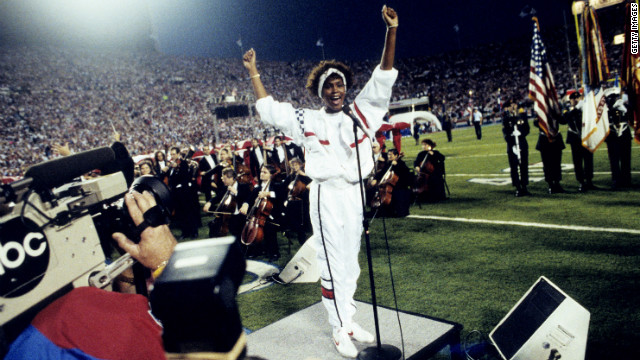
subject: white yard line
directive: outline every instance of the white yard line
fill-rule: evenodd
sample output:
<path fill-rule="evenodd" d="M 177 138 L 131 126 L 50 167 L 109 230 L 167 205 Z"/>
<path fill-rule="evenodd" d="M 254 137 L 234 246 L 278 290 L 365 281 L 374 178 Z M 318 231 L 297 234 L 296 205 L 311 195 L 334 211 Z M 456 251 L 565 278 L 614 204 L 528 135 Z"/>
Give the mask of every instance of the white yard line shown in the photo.
<path fill-rule="evenodd" d="M 470 219 L 466 218 L 434 216 L 413 215 L 409 215 L 408 218 L 422 219 L 429 220 L 449 221 L 475 223 L 505 225 L 521 226 L 565 230 L 599 232 L 622 233 L 633 234 L 640 234 L 640 230 L 616 228 L 606 228 L 585 226 L 569 225 L 560 225 L 528 222 L 508 221 L 477 219 Z"/>
<path fill-rule="evenodd" d="M 493 174 L 487 173 L 472 174 L 458 173 L 454 174 L 448 173 L 445 175 L 448 177 L 505 177 L 510 177 L 510 173 L 505 172 L 503 173 L 497 173 Z M 612 172 L 602 171 L 594 171 L 594 175 L 610 175 Z M 542 169 L 530 169 L 530 173 L 543 173 Z M 573 173 L 573 170 L 566 170 L 562 173 Z M 632 174 L 640 174 L 640 171 L 631 171 Z M 506 172 L 509 169 L 505 169 Z"/>

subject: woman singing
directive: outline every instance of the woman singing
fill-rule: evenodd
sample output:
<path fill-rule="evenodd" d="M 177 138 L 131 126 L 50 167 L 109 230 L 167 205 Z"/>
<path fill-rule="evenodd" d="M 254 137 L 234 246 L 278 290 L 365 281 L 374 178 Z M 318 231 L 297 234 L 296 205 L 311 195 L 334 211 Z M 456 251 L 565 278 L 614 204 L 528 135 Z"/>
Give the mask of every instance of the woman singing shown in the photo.
<path fill-rule="evenodd" d="M 393 84 L 397 76 L 397 70 L 393 69 L 398 16 L 394 10 L 385 6 L 382 9 L 382 16 L 387 28 L 381 62 L 373 71 L 371 78 L 356 97 L 354 103 L 348 107 L 358 118 L 359 128 L 354 139 L 352 119 L 343 112 L 347 89 L 352 87 L 352 72 L 346 65 L 335 61 L 323 61 L 313 69 L 307 79 L 306 89 L 322 100 L 324 106 L 318 110 L 308 109 L 295 109 L 292 104 L 278 102 L 267 94 L 256 65 L 256 54 L 253 48 L 244 54 L 243 63 L 249 74 L 257 100 L 256 107 L 264 123 L 278 128 L 306 150 L 306 173 L 313 180 L 310 189 L 310 213 L 321 276 L 322 300 L 328 312 L 329 322 L 333 328 L 332 336 L 338 352 L 345 357 L 357 357 L 357 350 L 351 339 L 362 342 L 374 342 L 374 336 L 352 321 L 356 309 L 353 297 L 360 271 L 358 260 L 363 219 L 356 151 L 355 146 L 359 147 L 362 177 L 366 177 L 373 168 L 371 139 L 380 127 L 389 105 Z"/>

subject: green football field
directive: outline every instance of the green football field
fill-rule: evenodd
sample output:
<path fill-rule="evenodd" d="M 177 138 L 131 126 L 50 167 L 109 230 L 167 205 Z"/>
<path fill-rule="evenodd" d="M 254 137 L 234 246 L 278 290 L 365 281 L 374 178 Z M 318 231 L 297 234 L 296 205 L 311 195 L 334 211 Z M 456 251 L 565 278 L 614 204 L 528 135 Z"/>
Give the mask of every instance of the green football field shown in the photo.
<path fill-rule="evenodd" d="M 594 154 L 595 169 L 594 184 L 603 189 L 584 193 L 577 192 L 578 184 L 573 173 L 569 147 L 563 153 L 563 178 L 561 183 L 567 193 L 549 195 L 543 177 L 539 153 L 535 148 L 537 134 L 534 127 L 529 137 L 530 189 L 532 197 L 516 198 L 509 179 L 507 156 L 500 125 L 483 126 L 483 140 L 477 140 L 472 127 L 453 130 L 453 142 L 447 142 L 445 133 L 429 134 L 438 143 L 437 149 L 446 156 L 447 182 L 451 198 L 441 203 L 411 206 L 411 216 L 400 219 L 374 219 L 371 223 L 371 239 L 378 305 L 395 307 L 390 275 L 391 266 L 399 309 L 459 323 L 463 326 L 462 338 L 474 329 L 487 336 L 490 332 L 540 276 L 545 276 L 590 312 L 591 316 L 587 347 L 587 359 L 640 359 L 640 308 L 637 303 L 640 292 L 640 188 L 610 190 L 611 178 L 605 143 Z M 272 286 L 256 291 L 241 294 L 237 297 L 244 327 L 254 331 L 321 300 L 319 284 L 292 284 L 287 286 Z M 360 263 L 362 270 L 355 299 L 371 303 L 365 252 L 363 240 Z M 283 257 L 275 264 L 283 268 L 299 247 L 280 236 L 280 247 Z M 410 165 L 421 148 L 408 137 L 401 143 L 406 162 Z M 634 143 L 632 151 L 632 177 L 635 184 L 640 184 L 638 146 Z M 202 227 L 201 238 L 207 237 L 206 227 Z"/>

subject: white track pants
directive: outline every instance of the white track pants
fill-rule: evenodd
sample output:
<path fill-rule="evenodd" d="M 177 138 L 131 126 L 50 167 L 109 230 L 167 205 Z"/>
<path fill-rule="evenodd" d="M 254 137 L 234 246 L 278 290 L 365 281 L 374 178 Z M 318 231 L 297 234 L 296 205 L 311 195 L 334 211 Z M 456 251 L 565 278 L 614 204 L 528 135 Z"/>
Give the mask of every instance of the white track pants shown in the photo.
<path fill-rule="evenodd" d="M 360 249 L 363 218 L 359 184 L 341 184 L 337 186 L 332 184 L 312 182 L 310 190 L 310 212 L 314 235 L 316 239 L 318 264 L 320 272 L 322 291 L 322 300 L 328 312 L 329 323 L 335 327 L 350 326 L 356 309 L 353 297 L 356 290 L 360 269 L 358 262 L 358 254 Z"/>

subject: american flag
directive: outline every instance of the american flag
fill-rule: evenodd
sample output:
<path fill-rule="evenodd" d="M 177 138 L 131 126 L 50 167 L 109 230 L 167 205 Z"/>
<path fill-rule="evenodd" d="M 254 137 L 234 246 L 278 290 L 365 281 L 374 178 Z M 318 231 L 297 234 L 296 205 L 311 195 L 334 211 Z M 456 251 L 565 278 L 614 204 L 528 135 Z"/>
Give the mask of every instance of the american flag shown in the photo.
<path fill-rule="evenodd" d="M 547 60 L 546 50 L 540 35 L 537 19 L 533 18 L 533 39 L 531 47 L 530 73 L 529 90 L 529 96 L 534 102 L 534 111 L 539 121 L 539 127 L 546 133 L 547 137 L 552 138 L 556 136 L 558 131 L 558 120 L 561 116 L 561 111 L 559 106 L 557 93 L 550 67 Z"/>

